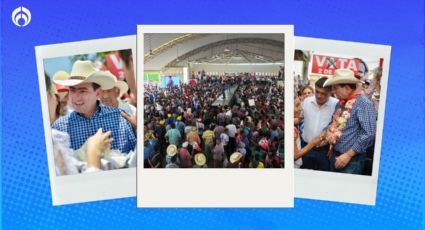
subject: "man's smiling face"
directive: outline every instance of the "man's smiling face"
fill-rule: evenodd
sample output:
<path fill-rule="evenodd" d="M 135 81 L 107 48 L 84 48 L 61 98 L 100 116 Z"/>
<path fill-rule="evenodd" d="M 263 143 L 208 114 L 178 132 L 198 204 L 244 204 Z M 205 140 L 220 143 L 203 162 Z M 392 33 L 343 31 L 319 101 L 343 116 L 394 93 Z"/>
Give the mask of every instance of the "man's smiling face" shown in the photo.
<path fill-rule="evenodd" d="M 99 89 L 94 90 L 92 83 L 83 83 L 75 86 L 71 86 L 70 88 L 69 95 L 69 99 L 74 110 L 79 113 L 83 114 L 88 117 L 92 116 L 96 109 L 96 105 L 97 99 L 99 93 Z"/>

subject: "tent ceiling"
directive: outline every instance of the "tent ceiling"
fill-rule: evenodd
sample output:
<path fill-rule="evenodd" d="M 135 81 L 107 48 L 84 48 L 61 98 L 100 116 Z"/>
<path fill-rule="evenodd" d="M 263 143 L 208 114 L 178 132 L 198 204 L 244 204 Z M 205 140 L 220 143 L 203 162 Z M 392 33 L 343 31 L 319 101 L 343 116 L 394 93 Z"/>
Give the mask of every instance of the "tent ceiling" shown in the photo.
<path fill-rule="evenodd" d="M 145 34 L 144 53 L 145 70 L 158 70 L 164 67 L 186 67 L 190 64 L 196 63 L 209 64 L 225 64 L 256 63 L 284 63 L 284 36 L 281 34 Z"/>
<path fill-rule="evenodd" d="M 238 38 L 234 39 L 224 40 L 206 45 L 186 53 L 176 58 L 167 65 L 169 67 L 186 66 L 190 63 L 215 64 L 229 64 L 252 63 L 274 63 L 283 62 L 284 56 L 284 43 L 277 41 L 268 39 L 256 38 Z"/>

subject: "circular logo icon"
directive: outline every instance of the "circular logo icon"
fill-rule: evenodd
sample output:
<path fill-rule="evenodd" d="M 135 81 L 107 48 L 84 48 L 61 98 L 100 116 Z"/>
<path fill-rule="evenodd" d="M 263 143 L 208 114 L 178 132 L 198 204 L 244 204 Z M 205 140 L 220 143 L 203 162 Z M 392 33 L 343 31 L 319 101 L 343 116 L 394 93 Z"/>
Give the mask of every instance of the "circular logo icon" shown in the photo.
<path fill-rule="evenodd" d="M 31 15 L 30 11 L 26 8 L 22 6 L 21 6 L 17 8 L 12 12 L 12 20 L 15 25 L 19 27 L 23 27 L 27 26 L 30 22 L 31 20 Z"/>

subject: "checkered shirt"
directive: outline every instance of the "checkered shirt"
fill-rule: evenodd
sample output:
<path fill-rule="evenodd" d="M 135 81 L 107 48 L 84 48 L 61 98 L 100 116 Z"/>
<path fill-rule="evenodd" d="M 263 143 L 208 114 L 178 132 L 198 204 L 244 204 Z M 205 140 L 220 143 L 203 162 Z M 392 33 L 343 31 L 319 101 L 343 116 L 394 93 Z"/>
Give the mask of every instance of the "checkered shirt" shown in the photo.
<path fill-rule="evenodd" d="M 52 128 L 68 133 L 70 135 L 71 143 L 71 148 L 75 150 L 80 148 L 86 141 L 89 137 L 96 133 L 99 128 L 102 128 L 104 132 L 111 130 L 112 132 L 110 137 L 114 139 L 111 144 L 111 149 L 120 151 L 123 153 L 128 153 L 136 147 L 136 138 L 135 133 L 128 121 L 125 120 L 120 114 L 120 109 L 98 105 L 95 113 L 90 119 L 74 111 L 71 113 L 58 119 L 52 126 Z"/>
<path fill-rule="evenodd" d="M 344 153 L 351 149 L 358 154 L 365 154 L 368 147 L 372 146 L 375 139 L 376 129 L 377 114 L 373 104 L 369 99 L 364 96 L 358 96 L 350 112 L 350 117 L 345 128 L 343 129 L 341 138 L 336 142 L 334 149 L 340 153 Z M 337 104 L 336 109 L 339 105 Z M 343 106 L 343 111 L 345 110 Z"/>

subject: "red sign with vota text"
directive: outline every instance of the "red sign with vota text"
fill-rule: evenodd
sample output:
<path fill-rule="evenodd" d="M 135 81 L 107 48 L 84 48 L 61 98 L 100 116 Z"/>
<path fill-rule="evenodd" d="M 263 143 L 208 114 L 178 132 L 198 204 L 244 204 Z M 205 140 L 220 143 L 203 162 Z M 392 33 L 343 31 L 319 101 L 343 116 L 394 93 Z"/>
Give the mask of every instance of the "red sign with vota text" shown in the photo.
<path fill-rule="evenodd" d="M 358 59 L 351 59 L 347 58 L 335 57 L 320 55 L 313 55 L 312 58 L 312 70 L 311 72 L 315 74 L 328 75 L 333 75 L 335 70 L 338 69 L 349 69 L 353 70 L 355 75 L 359 74 L 358 73 L 359 63 L 360 63 Z"/>
<path fill-rule="evenodd" d="M 116 76 L 118 80 L 124 80 L 125 78 L 123 66 L 124 63 L 123 62 L 119 55 L 119 53 L 114 53 L 106 55 L 106 62 L 109 70 L 112 74 Z"/>

